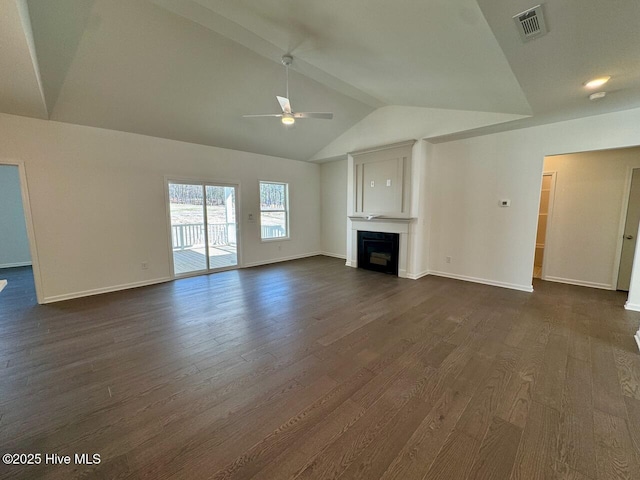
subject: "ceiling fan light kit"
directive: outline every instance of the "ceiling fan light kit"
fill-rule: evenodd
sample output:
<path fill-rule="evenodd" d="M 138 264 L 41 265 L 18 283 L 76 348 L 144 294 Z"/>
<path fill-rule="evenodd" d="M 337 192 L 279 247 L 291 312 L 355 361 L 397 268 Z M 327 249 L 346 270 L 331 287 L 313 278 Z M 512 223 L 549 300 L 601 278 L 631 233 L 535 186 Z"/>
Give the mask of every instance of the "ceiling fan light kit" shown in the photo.
<path fill-rule="evenodd" d="M 284 55 L 281 59 L 282 64 L 285 66 L 286 72 L 286 97 L 276 96 L 276 98 L 282 110 L 282 113 L 272 114 L 258 114 L 242 115 L 246 118 L 263 117 L 274 117 L 281 118 L 282 125 L 289 126 L 293 125 L 298 118 L 333 119 L 333 113 L 327 112 L 292 112 L 289 96 L 289 67 L 293 61 L 293 57 L 290 55 Z"/>

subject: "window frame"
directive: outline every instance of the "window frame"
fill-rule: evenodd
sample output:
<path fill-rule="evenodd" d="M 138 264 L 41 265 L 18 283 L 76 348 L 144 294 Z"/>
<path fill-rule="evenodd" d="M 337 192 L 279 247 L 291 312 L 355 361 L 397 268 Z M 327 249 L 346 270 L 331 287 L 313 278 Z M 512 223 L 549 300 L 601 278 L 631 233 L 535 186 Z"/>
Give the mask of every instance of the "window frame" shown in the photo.
<path fill-rule="evenodd" d="M 288 182 L 269 180 L 259 180 L 258 183 L 259 223 L 260 242 L 269 242 L 290 240 L 291 236 L 290 213 L 290 199 L 289 184 Z M 263 184 L 268 184 L 283 185 L 285 189 L 285 206 L 284 210 L 263 210 L 261 201 L 262 187 Z M 263 212 L 285 212 L 285 223 L 286 235 L 281 237 L 267 238 L 263 238 L 262 233 L 262 216 Z"/>

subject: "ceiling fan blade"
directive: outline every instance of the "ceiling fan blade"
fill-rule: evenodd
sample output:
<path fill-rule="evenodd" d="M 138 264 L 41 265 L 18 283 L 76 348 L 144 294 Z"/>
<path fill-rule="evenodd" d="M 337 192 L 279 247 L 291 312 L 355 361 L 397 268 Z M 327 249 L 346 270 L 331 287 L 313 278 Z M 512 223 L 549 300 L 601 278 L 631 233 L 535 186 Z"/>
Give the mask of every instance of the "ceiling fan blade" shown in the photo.
<path fill-rule="evenodd" d="M 281 117 L 284 115 L 282 114 L 249 114 L 247 115 L 243 115 L 244 118 L 267 117 Z"/>
<path fill-rule="evenodd" d="M 325 112 L 299 112 L 293 114 L 294 118 L 305 118 L 326 119 L 333 119 L 333 113 Z"/>
<path fill-rule="evenodd" d="M 289 99 L 285 97 L 277 96 L 276 97 L 284 113 L 291 113 L 291 108 Z"/>

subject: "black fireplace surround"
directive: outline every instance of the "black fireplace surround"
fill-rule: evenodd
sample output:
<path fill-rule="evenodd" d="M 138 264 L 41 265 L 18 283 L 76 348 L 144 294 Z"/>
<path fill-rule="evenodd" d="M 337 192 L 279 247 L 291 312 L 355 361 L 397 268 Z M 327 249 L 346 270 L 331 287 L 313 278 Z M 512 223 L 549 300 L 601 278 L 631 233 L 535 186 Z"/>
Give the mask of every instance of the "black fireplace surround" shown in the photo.
<path fill-rule="evenodd" d="M 394 275 L 398 275 L 399 246 L 399 234 L 364 231 L 357 231 L 358 253 L 358 267 L 361 268 L 390 274 Z"/>

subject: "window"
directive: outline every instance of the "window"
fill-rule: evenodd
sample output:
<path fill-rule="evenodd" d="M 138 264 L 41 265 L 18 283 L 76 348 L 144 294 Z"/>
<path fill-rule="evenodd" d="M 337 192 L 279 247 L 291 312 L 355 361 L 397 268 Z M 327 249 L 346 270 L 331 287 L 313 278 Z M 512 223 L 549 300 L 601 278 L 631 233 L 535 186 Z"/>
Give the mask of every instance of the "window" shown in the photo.
<path fill-rule="evenodd" d="M 289 214 L 288 195 L 288 184 L 284 183 L 268 182 L 260 181 L 260 210 L 261 240 L 289 238 L 289 225 L 288 218 Z"/>

